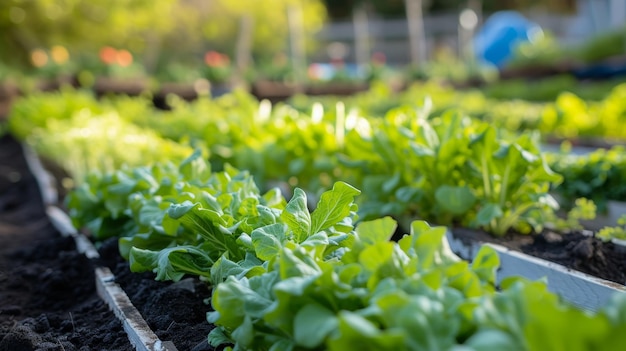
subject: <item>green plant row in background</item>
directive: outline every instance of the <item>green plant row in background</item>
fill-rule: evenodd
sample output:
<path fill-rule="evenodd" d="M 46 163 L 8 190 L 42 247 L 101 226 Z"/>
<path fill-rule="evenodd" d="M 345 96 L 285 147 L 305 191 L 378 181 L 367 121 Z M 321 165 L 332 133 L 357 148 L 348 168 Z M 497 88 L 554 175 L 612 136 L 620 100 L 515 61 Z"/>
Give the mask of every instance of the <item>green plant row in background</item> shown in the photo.
<path fill-rule="evenodd" d="M 571 154 L 566 148 L 562 153 L 549 155 L 551 167 L 564 177 L 564 181 L 554 191 L 564 198 L 564 203 L 572 203 L 576 198 L 583 197 L 593 200 L 596 204 L 600 212 L 607 212 L 607 201 L 626 201 L 626 149 L 622 146 L 616 146 L 610 149 L 598 149 L 590 153 L 582 155 Z"/>
<path fill-rule="evenodd" d="M 299 96 L 292 99 L 291 104 L 299 110 L 305 110 L 314 102 L 321 101 L 328 109 L 340 101 L 344 102 L 348 107 L 357 109 L 366 116 L 381 116 L 389 110 L 403 105 L 414 106 L 421 103 L 427 97 L 431 97 L 437 113 L 452 108 L 513 132 L 524 130 L 539 130 L 544 137 L 552 137 L 568 139 L 605 138 L 625 141 L 626 131 L 621 126 L 626 119 L 626 84 L 620 84 L 613 87 L 599 100 L 585 100 L 575 95 L 576 89 L 569 89 L 561 92 L 549 101 L 539 102 L 530 102 L 515 96 L 505 100 L 489 98 L 489 87 L 485 92 L 477 89 L 460 91 L 431 80 L 431 82 L 413 84 L 408 90 L 399 94 L 394 93 L 383 85 L 374 85 L 370 91 L 349 98 L 339 97 L 330 97 L 326 98 Z M 533 83 L 525 83 L 527 89 L 532 89 Z"/>
<path fill-rule="evenodd" d="M 387 112 L 384 117 L 369 117 L 355 109 L 347 110 L 341 102 L 331 110 L 313 102 L 307 114 L 288 105 L 261 103 L 243 92 L 236 92 L 217 99 L 201 99 L 191 104 L 173 100 L 174 111 L 162 112 L 154 111 L 147 100 L 140 98 L 122 98 L 98 101 L 88 93 L 67 91 L 59 94 L 30 96 L 16 103 L 10 123 L 12 131 L 20 138 L 28 138 L 40 153 L 58 159 L 79 181 L 89 170 L 112 171 L 121 164 L 140 165 L 148 161 L 179 160 L 191 150 L 168 140 L 208 150 L 213 169 L 220 170 L 228 163 L 250 171 L 262 188 L 275 180 L 303 188 L 314 195 L 329 188 L 334 180 L 345 180 L 369 190 L 361 202 L 361 217 L 386 215 L 411 218 L 416 216 L 444 224 L 458 223 L 467 226 L 484 228 L 501 235 L 512 227 L 522 232 L 539 231 L 543 225 L 558 221 L 552 216 L 556 207 L 547 192 L 558 184 L 560 177 L 552 173 L 539 152 L 537 135 L 526 133 L 519 137 L 475 119 L 465 118 L 461 112 L 428 112 L 433 107 L 404 104 Z M 564 184 L 556 189 L 566 189 L 577 178 L 567 177 Z M 122 118 L 100 116 L 123 114 Z M 106 128 L 110 133 L 98 133 Z M 136 137 L 144 131 L 146 136 Z"/>
<path fill-rule="evenodd" d="M 335 111 L 325 111 L 321 105 L 314 104 L 310 115 L 299 112 L 285 104 L 274 108 L 265 102 L 258 104 L 246 95 L 229 95 L 214 101 L 203 100 L 191 105 L 183 105 L 172 112 L 159 115 L 149 111 L 140 99 L 126 99 L 98 104 L 88 98 L 80 104 L 69 95 L 55 106 L 53 99 L 32 97 L 16 105 L 10 123 L 18 136 L 25 137 L 44 155 L 59 158 L 73 151 L 86 160 L 71 174 L 82 175 L 88 170 L 98 171 L 115 170 L 118 163 L 107 167 L 87 161 L 100 159 L 99 153 L 104 151 L 111 157 L 119 153 L 119 164 L 142 165 L 122 142 L 116 152 L 101 146 L 91 148 L 90 143 L 78 143 L 75 138 L 90 135 L 83 124 L 72 125 L 80 116 L 90 116 L 89 112 L 123 111 L 126 119 L 163 136 L 207 150 L 214 170 L 221 170 L 228 164 L 250 171 L 262 187 L 276 180 L 292 187 L 299 186 L 316 197 L 335 181 L 342 180 L 368 190 L 361 203 L 360 215 L 365 219 L 389 215 L 399 218 L 421 218 L 443 224 L 454 224 L 485 229 L 496 235 L 503 235 L 512 229 L 524 233 L 537 232 L 554 221 L 557 205 L 547 191 L 560 182 L 561 177 L 551 171 L 539 149 L 537 134 L 529 132 L 515 136 L 454 111 L 445 112 L 440 115 L 429 113 L 429 105 L 418 108 L 404 107 L 391 110 L 382 117 L 365 117 L 338 104 Z M 120 140 L 144 140 L 134 135 L 135 128 L 130 128 L 127 136 L 121 128 L 112 136 Z M 156 156 L 145 160 L 174 159 L 176 154 L 159 153 L 156 141 L 151 152 Z M 106 145 L 115 147 L 115 139 L 109 138 Z M 67 135 L 59 128 L 54 128 L 56 122 L 62 125 Z M 47 117 L 28 119 L 33 115 Z M 94 123 L 100 119 L 94 118 L 87 121 Z M 67 157 L 64 162 L 77 162 Z M 172 141 L 160 141 L 165 146 Z"/>

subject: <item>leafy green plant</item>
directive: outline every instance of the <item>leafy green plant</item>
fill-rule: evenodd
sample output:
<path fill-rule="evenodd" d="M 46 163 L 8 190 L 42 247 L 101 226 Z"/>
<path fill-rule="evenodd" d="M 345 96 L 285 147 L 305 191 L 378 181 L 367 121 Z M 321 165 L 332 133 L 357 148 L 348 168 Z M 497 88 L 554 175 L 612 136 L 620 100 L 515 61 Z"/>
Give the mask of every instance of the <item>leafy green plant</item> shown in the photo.
<path fill-rule="evenodd" d="M 79 183 L 91 172 L 104 172 L 116 170 L 125 165 L 134 166 L 167 160 L 178 161 L 183 159 L 193 152 L 191 148 L 162 138 L 152 131 L 143 129 L 125 121 L 115 114 L 106 114 L 95 116 L 88 113 L 75 115 L 71 120 L 57 121 L 50 121 L 47 128 L 35 130 L 26 140 L 39 154 L 56 161 Z"/>
<path fill-rule="evenodd" d="M 488 127 L 472 140 L 471 146 L 474 156 L 471 162 L 471 166 L 482 181 L 482 187 L 478 187 L 478 192 L 482 191 L 483 203 L 474 220 L 474 225 L 485 226 L 491 232 L 497 235 L 504 235 L 511 227 L 521 232 L 528 232 L 532 229 L 539 232 L 545 224 L 545 215 L 553 212 L 557 207 L 556 203 L 548 193 L 551 184 L 557 184 L 561 181 L 561 177 L 550 169 L 545 159 L 540 153 L 538 143 L 538 134 L 524 133 L 512 142 L 497 141 L 496 132 L 492 127 Z"/>
<path fill-rule="evenodd" d="M 77 91 L 69 88 L 65 88 L 60 91 L 55 93 L 38 93 L 34 92 L 25 96 L 21 97 L 14 102 L 12 108 L 8 122 L 12 133 L 20 139 L 24 139 L 35 131 L 46 128 L 54 120 L 65 120 L 70 119 L 80 111 L 87 110 L 94 114 L 104 113 L 105 109 L 103 105 L 97 101 L 93 94 L 85 91 Z"/>
<path fill-rule="evenodd" d="M 346 167 L 355 169 L 354 173 L 346 172 L 351 182 L 369 190 L 363 203 L 362 212 L 364 216 L 393 215 L 397 217 L 414 216 L 443 224 L 459 223 L 468 226 L 485 229 L 496 235 L 503 235 L 512 228 L 524 233 L 541 230 L 549 214 L 553 213 L 557 206 L 548 193 L 551 184 L 558 184 L 560 176 L 551 171 L 539 151 L 537 134 L 526 133 L 516 138 L 499 136 L 495 128 L 453 112 L 427 119 L 424 112 L 420 113 L 399 109 L 388 114 L 383 121 L 372 126 L 373 134 L 369 136 L 353 131 L 348 136 L 347 148 L 343 162 Z"/>
<path fill-rule="evenodd" d="M 564 206 L 569 207 L 576 198 L 583 197 L 589 198 L 597 205 L 599 213 L 607 213 L 607 201 L 626 201 L 626 157 L 625 148 L 621 146 L 616 146 L 608 150 L 604 149 L 598 149 L 590 153 L 582 155 L 574 155 L 566 146 L 562 153 L 549 154 L 550 165 L 555 171 L 563 176 L 563 182 L 554 188 L 554 192 L 559 195 Z"/>
<path fill-rule="evenodd" d="M 617 225 L 614 227 L 605 227 L 598 231 L 597 236 L 603 240 L 608 241 L 612 239 L 626 240 L 626 215 L 622 215 L 617 221 Z"/>
<path fill-rule="evenodd" d="M 157 219 L 159 224 L 170 203 L 187 188 L 192 184 L 200 185 L 207 181 L 210 169 L 200 152 L 196 151 L 178 166 L 170 162 L 164 163 L 158 163 L 152 166 L 126 167 L 107 173 L 90 173 L 83 182 L 70 192 L 65 201 L 74 225 L 78 228 L 85 229 L 98 241 L 111 237 L 122 237 L 132 235 L 136 232 L 149 232 Z"/>
<path fill-rule="evenodd" d="M 214 289 L 211 301 L 215 311 L 208 314 L 208 320 L 219 326 L 209 334 L 209 342 L 215 346 L 231 342 L 236 350 L 262 349 L 273 350 L 343 350 L 357 347 L 366 350 L 422 350 L 426 348 L 458 350 L 503 349 L 540 349 L 544 347 L 583 350 L 588 348 L 608 350 L 618 344 L 607 337 L 617 337 L 625 324 L 611 309 L 624 310 L 626 300 L 617 296 L 608 307 L 593 317 L 561 302 L 540 282 L 528 282 L 516 278 L 505 281 L 497 292 L 495 285 L 495 271 L 499 263 L 495 250 L 484 246 L 472 264 L 459 260 L 447 248 L 442 227 L 431 228 L 425 222 L 415 221 L 411 227 L 411 233 L 396 243 L 387 241 L 397 226 L 389 217 L 359 223 L 355 230 L 353 243 L 335 260 L 322 260 L 315 254 L 324 248 L 324 243 L 317 243 L 318 251 L 305 246 L 285 247 L 278 251 L 264 273 L 253 277 L 231 276 Z M 574 320 L 586 325 L 573 336 L 569 327 Z"/>
<path fill-rule="evenodd" d="M 588 220 L 592 220 L 596 218 L 596 212 L 597 208 L 594 202 L 585 198 L 579 198 L 575 200 L 574 206 L 565 213 L 558 213 L 548 214 L 546 220 L 546 227 L 556 230 L 563 233 L 570 233 L 573 231 L 585 229 L 581 221 Z"/>
<path fill-rule="evenodd" d="M 310 214 L 306 206 L 306 194 L 297 188 L 296 193 L 287 205 L 277 192 L 261 197 L 255 188 L 250 188 L 253 192 L 243 199 L 238 199 L 236 195 L 243 196 L 245 192 L 232 192 L 220 194 L 214 203 L 206 200 L 198 202 L 187 201 L 170 206 L 163 220 L 165 234 L 195 236 L 197 241 L 188 241 L 186 245 L 148 250 L 134 245 L 145 240 L 140 237 L 120 241 L 121 248 L 132 246 L 129 257 L 132 271 L 154 270 L 158 279 L 179 279 L 185 274 L 199 275 L 216 284 L 233 274 L 231 269 L 238 268 L 237 273 L 242 276 L 251 276 L 263 273 L 266 261 L 273 261 L 275 255 L 281 248 L 299 244 L 315 248 L 318 243 L 327 243 L 326 249 L 316 251 L 320 257 L 328 257 L 349 242 L 347 234 L 355 218 L 355 208 L 352 202 L 359 191 L 344 183 L 336 183 L 332 189 L 322 195 L 315 211 Z M 248 186 L 255 187 L 249 177 Z"/>

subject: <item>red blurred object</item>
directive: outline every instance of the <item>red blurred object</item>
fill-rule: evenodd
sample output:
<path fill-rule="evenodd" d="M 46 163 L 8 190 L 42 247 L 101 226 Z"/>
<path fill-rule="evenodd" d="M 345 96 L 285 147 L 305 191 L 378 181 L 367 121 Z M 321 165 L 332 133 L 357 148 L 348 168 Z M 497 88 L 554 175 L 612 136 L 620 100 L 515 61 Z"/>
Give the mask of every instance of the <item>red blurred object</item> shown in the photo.
<path fill-rule="evenodd" d="M 118 50 L 116 54 L 116 60 L 115 60 L 118 65 L 122 67 L 127 67 L 131 65 L 133 61 L 133 57 L 131 53 L 129 51 L 125 50 Z"/>
<path fill-rule="evenodd" d="M 204 57 L 204 60 L 207 66 L 216 67 L 221 67 L 229 65 L 230 61 L 229 57 L 227 55 L 211 50 L 206 53 Z"/>
<path fill-rule="evenodd" d="M 104 63 L 108 65 L 111 65 L 117 62 L 117 50 L 109 46 L 105 46 L 100 50 L 99 55 L 100 60 Z"/>

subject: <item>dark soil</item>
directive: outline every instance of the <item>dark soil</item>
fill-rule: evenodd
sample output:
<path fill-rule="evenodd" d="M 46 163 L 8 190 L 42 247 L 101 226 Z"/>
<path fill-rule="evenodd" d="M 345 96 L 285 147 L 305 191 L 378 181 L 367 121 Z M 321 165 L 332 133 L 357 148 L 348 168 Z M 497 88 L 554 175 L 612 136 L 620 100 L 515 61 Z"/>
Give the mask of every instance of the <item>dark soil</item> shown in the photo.
<path fill-rule="evenodd" d="M 626 284 L 626 248 L 618 246 L 612 243 L 606 243 L 595 237 L 590 233 L 576 232 L 565 234 L 560 234 L 548 230 L 535 236 L 515 234 L 509 234 L 501 238 L 494 237 L 484 232 L 459 228 L 453 230 L 455 236 L 467 240 L 493 243 L 553 262 L 578 271 L 621 284 Z"/>
<path fill-rule="evenodd" d="M 28 170 L 19 144 L 9 136 L 0 137 L 0 351 L 53 350 L 63 351 L 78 350 L 133 350 L 120 323 L 96 294 L 93 267 L 87 259 L 76 252 L 73 240 L 61 236 L 48 221 L 35 180 Z"/>

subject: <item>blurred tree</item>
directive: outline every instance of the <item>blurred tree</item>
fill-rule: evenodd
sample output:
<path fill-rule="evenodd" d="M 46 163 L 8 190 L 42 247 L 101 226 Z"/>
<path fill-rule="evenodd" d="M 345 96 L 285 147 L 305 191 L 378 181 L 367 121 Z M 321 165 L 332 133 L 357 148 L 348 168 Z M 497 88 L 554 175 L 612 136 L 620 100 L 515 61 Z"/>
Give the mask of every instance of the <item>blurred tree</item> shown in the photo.
<path fill-rule="evenodd" d="M 212 44 L 232 54 L 234 47 L 234 41 L 237 37 L 242 16 L 250 16 L 252 21 L 252 51 L 255 55 L 272 56 L 277 52 L 286 51 L 288 46 L 289 30 L 287 14 L 289 6 L 300 6 L 303 14 L 301 23 L 305 37 L 305 44 L 308 50 L 314 47 L 313 35 L 322 28 L 326 18 L 326 8 L 321 0 L 240 0 L 236 1 L 228 0 L 215 0 L 206 3 L 203 9 L 206 11 L 201 18 L 202 22 L 199 27 L 204 38 Z"/>
<path fill-rule="evenodd" d="M 92 51 L 96 53 L 99 48 L 105 45 L 109 45 L 126 48 L 134 52 L 141 52 L 145 50 L 150 37 L 168 32 L 173 26 L 172 10 L 177 0 L 1 0 L 0 5 L 0 60 L 5 63 L 21 66 L 27 66 L 29 53 L 38 48 L 49 48 L 55 45 L 64 45 L 72 51 Z"/>
<path fill-rule="evenodd" d="M 201 61 L 205 51 L 213 50 L 229 55 L 234 63 L 238 38 L 244 38 L 250 42 L 251 55 L 256 63 L 270 60 L 277 54 L 289 52 L 289 30 L 287 14 L 289 6 L 301 6 L 303 16 L 301 21 L 304 37 L 305 48 L 309 51 L 315 48 L 314 34 L 321 29 L 326 19 L 326 8 L 321 0 L 211 0 L 180 0 L 173 15 L 175 24 L 174 30 L 162 38 L 158 66 L 162 68 L 168 66 L 170 62 L 174 61 L 188 65 L 194 65 Z M 242 28 L 250 28 L 252 32 L 242 35 Z M 241 26 L 245 16 L 249 25 Z M 250 62 L 248 57 L 243 62 Z"/>
<path fill-rule="evenodd" d="M 248 16 L 252 23 L 252 54 L 269 56 L 287 50 L 289 30 L 287 23 L 287 10 L 289 6 L 301 6 L 303 17 L 301 21 L 307 48 L 311 48 L 314 43 L 310 38 L 322 27 L 326 17 L 326 8 L 321 0 L 208 0 L 0 0 L 0 64 L 28 67 L 30 63 L 29 54 L 38 48 L 48 49 L 54 45 L 62 45 L 68 48 L 74 59 L 77 52 L 89 52 L 95 55 L 104 45 L 127 49 L 143 56 L 143 62 L 151 69 L 161 61 L 171 59 L 201 62 L 205 50 L 213 49 L 232 55 L 241 26 L 240 21 L 243 16 Z"/>

